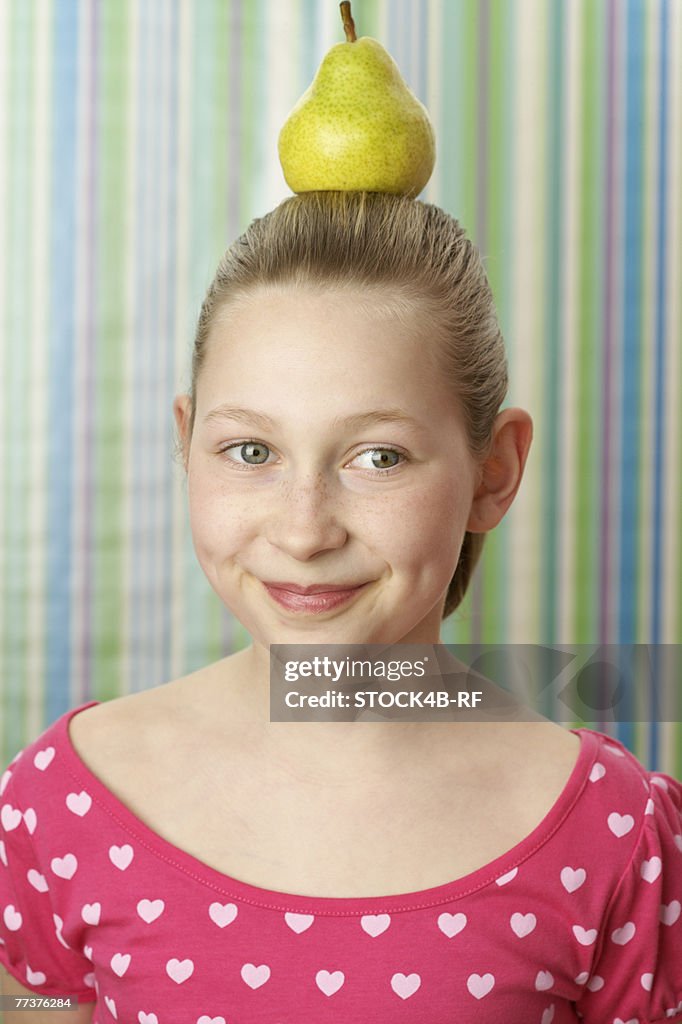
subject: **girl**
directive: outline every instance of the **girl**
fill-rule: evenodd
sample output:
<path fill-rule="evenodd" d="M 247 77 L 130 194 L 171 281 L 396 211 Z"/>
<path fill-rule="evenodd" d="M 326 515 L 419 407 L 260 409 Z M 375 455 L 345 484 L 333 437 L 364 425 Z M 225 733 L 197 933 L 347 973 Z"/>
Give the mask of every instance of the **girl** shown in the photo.
<path fill-rule="evenodd" d="M 682 1020 L 682 785 L 667 774 L 648 772 L 621 743 L 589 728 L 567 730 L 548 720 L 492 722 L 280 722 L 269 716 L 270 644 L 440 644 L 440 623 L 462 602 L 487 532 L 501 522 L 520 485 L 533 431 L 529 415 L 518 407 L 499 411 L 508 387 L 504 347 L 481 259 L 457 221 L 435 206 L 406 197 L 364 192 L 314 192 L 293 196 L 252 224 L 225 254 L 202 307 L 193 354 L 191 391 L 174 402 L 195 553 L 212 587 L 253 638 L 250 646 L 186 677 L 106 703 L 92 701 L 67 712 L 15 758 L 1 779 L 0 950 L 6 992 L 77 997 L 80 1006 L 61 1015 L 61 1022 L 165 1024 L 446 1024 L 625 1024 Z"/>

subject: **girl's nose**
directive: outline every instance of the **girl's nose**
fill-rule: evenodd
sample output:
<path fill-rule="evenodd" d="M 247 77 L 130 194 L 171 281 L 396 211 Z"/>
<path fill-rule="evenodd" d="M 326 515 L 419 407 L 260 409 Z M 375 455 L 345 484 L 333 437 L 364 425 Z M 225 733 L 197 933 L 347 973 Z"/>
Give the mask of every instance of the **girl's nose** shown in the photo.
<path fill-rule="evenodd" d="M 320 475 L 315 478 L 293 482 L 282 482 L 280 493 L 269 495 L 268 499 L 266 536 L 270 542 L 300 560 L 312 557 L 317 551 L 340 548 L 346 541 L 348 532 L 344 522 L 343 502 L 332 491 Z"/>

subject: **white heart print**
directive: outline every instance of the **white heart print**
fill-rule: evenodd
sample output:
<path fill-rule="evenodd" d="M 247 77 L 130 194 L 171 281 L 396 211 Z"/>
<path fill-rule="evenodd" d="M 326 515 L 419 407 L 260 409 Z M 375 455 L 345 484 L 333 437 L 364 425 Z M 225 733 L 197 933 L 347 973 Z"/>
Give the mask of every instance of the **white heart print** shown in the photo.
<path fill-rule="evenodd" d="M 360 922 L 362 928 L 369 936 L 376 937 L 386 931 L 391 922 L 391 918 L 389 914 L 381 914 L 377 915 L 362 915 Z"/>
<path fill-rule="evenodd" d="M 634 826 L 634 818 L 629 814 L 622 815 L 617 812 L 613 812 L 608 815 L 607 821 L 608 826 L 612 833 L 619 838 L 621 838 L 629 833 Z"/>
<path fill-rule="evenodd" d="M 112 845 L 109 849 L 109 858 L 114 865 L 121 870 L 125 870 L 131 864 L 133 857 L 133 847 L 127 843 L 122 846 Z"/>
<path fill-rule="evenodd" d="M 242 966 L 241 971 L 241 977 L 251 988 L 256 989 L 269 980 L 271 972 L 269 966 L 262 964 L 257 967 L 251 963 L 247 963 Z"/>
<path fill-rule="evenodd" d="M 66 805 L 71 812 L 81 817 L 88 813 L 92 804 L 92 799 L 86 791 L 81 791 L 80 793 L 70 792 L 66 798 Z"/>
<path fill-rule="evenodd" d="M 623 926 L 614 930 L 611 935 L 612 941 L 619 945 L 625 945 L 634 937 L 636 929 L 634 922 L 628 921 Z"/>
<path fill-rule="evenodd" d="M 27 979 L 29 983 L 36 985 L 46 984 L 47 978 L 43 972 L 37 971 L 33 971 L 30 966 L 27 965 Z"/>
<path fill-rule="evenodd" d="M 4 804 L 0 811 L 0 822 L 5 832 L 11 831 L 18 827 L 23 817 L 22 812 L 18 809 L 9 804 Z"/>
<path fill-rule="evenodd" d="M 514 867 L 512 870 L 503 875 L 499 877 L 495 880 L 498 886 L 502 886 L 506 884 L 512 880 L 517 875 L 518 871 L 518 867 Z"/>
<path fill-rule="evenodd" d="M 147 923 L 151 923 L 157 919 L 162 913 L 165 908 L 165 902 L 161 899 L 157 899 L 153 901 L 148 899 L 141 899 L 137 905 L 137 914 Z"/>
<path fill-rule="evenodd" d="M 57 857 L 52 859 L 51 864 L 52 871 L 59 877 L 68 880 L 72 878 L 76 871 L 78 866 L 77 858 L 71 853 L 67 853 L 61 858 Z"/>
<path fill-rule="evenodd" d="M 661 872 L 662 868 L 662 864 L 661 860 L 658 856 L 654 856 L 648 860 L 643 860 L 640 871 L 642 877 L 647 883 L 652 883 L 657 879 Z"/>
<path fill-rule="evenodd" d="M 461 912 L 453 914 L 448 912 L 442 912 L 438 918 L 438 927 L 444 934 L 451 938 L 460 933 L 465 927 L 467 923 L 467 916 Z"/>
<path fill-rule="evenodd" d="M 574 892 L 582 886 L 586 880 L 586 872 L 584 868 L 573 869 L 572 867 L 567 866 L 562 869 L 560 876 L 561 882 L 568 893 Z"/>
<path fill-rule="evenodd" d="M 660 908 L 660 919 L 662 923 L 668 926 L 675 924 L 679 918 L 682 911 L 682 906 L 679 900 L 674 900 L 668 905 L 663 904 Z"/>
<path fill-rule="evenodd" d="M 32 868 L 27 873 L 27 879 L 34 889 L 39 892 L 48 892 L 48 885 L 44 875 Z"/>
<path fill-rule="evenodd" d="M 192 974 L 194 970 L 194 962 L 190 959 L 185 959 L 181 961 L 176 958 L 173 958 L 166 963 L 166 971 L 170 978 L 177 983 L 180 984 L 187 980 Z"/>
<path fill-rule="evenodd" d="M 299 934 L 307 930 L 312 924 L 314 920 L 314 915 L 310 914 L 304 914 L 292 912 L 285 912 L 285 919 L 286 923 L 290 929 Z"/>
<path fill-rule="evenodd" d="M 23 815 L 24 821 L 28 830 L 31 835 L 35 832 L 37 821 L 36 812 L 32 807 L 25 810 Z"/>
<path fill-rule="evenodd" d="M 208 912 L 211 919 L 218 927 L 223 928 L 230 924 L 237 917 L 238 909 L 234 903 L 221 904 L 218 902 L 214 902 L 210 906 Z"/>
<path fill-rule="evenodd" d="M 421 977 L 416 973 L 412 973 L 408 975 L 401 973 L 397 973 L 392 976 L 391 982 L 391 986 L 394 992 L 402 998 L 407 999 L 417 991 L 421 984 Z"/>
<path fill-rule="evenodd" d="M 523 938 L 532 932 L 535 928 L 537 924 L 536 916 L 532 913 L 528 913 L 524 915 L 520 913 L 514 913 L 511 917 L 510 922 L 511 928 L 519 938 Z"/>
<path fill-rule="evenodd" d="M 343 971 L 337 970 L 332 973 L 326 970 L 319 970 L 316 975 L 316 983 L 322 992 L 328 996 L 332 995 L 338 991 L 344 983 L 345 979 Z"/>
<path fill-rule="evenodd" d="M 6 927 L 11 931 L 16 931 L 20 929 L 23 921 L 22 916 L 11 903 L 5 907 L 3 917 Z"/>
<path fill-rule="evenodd" d="M 125 954 L 117 953 L 111 958 L 110 965 L 113 971 L 121 978 L 126 973 L 131 961 L 131 954 Z"/>
<path fill-rule="evenodd" d="M 493 988 L 495 981 L 494 976 L 489 972 L 484 975 L 472 974 L 467 979 L 467 988 L 471 995 L 478 999 L 485 997 Z"/>
<path fill-rule="evenodd" d="M 49 766 L 53 759 L 56 752 L 54 747 L 50 746 L 40 751 L 34 756 L 34 766 L 40 770 L 43 771 Z"/>
<path fill-rule="evenodd" d="M 582 945 L 588 946 L 593 944 L 596 940 L 598 933 L 598 929 L 593 929 L 587 930 L 581 926 L 577 925 L 573 925 L 572 930 L 578 942 Z"/>
<path fill-rule="evenodd" d="M 101 910 L 101 905 L 98 901 L 97 903 L 83 905 L 81 912 L 81 916 L 86 923 L 92 925 L 98 925 L 100 920 Z"/>

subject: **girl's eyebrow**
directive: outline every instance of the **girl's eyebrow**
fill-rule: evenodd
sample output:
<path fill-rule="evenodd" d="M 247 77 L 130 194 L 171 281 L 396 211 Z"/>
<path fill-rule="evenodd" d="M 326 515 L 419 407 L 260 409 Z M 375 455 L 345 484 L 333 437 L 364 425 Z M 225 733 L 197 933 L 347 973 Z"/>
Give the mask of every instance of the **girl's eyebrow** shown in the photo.
<path fill-rule="evenodd" d="M 332 428 L 342 425 L 354 429 L 360 428 L 373 423 L 405 423 L 412 426 L 422 426 L 419 422 L 402 408 L 395 407 L 354 414 L 345 418 L 335 417 L 330 424 Z M 251 409 L 237 407 L 226 403 L 215 408 L 205 416 L 203 423 L 215 422 L 225 419 L 231 419 L 249 422 L 265 430 L 273 430 L 277 426 L 277 422 L 265 414 Z"/>

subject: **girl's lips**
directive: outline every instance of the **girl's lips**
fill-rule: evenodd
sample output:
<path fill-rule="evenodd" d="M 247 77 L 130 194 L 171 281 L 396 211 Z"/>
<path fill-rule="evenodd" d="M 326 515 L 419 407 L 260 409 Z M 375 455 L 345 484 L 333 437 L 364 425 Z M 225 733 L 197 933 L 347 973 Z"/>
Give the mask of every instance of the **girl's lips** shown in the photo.
<path fill-rule="evenodd" d="M 263 584 L 269 595 L 281 606 L 290 611 L 308 613 L 320 613 L 337 607 L 351 600 L 354 596 L 364 589 L 368 584 L 364 584 L 348 590 L 340 590 L 304 595 L 295 593 L 282 589 Z"/>

